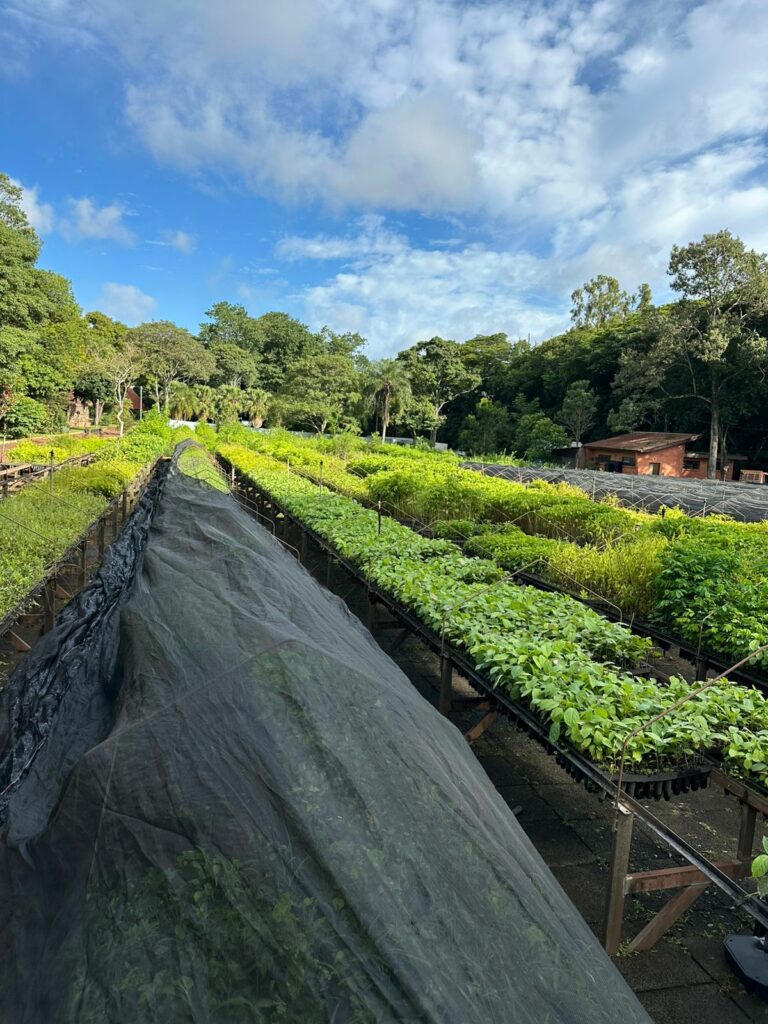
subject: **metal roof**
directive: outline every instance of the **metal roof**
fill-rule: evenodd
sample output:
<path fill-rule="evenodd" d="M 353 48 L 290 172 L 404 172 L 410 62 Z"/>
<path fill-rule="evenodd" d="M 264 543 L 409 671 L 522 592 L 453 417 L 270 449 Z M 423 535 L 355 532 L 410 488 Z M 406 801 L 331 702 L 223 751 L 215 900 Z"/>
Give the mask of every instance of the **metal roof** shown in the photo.
<path fill-rule="evenodd" d="M 632 432 L 606 439 L 587 442 L 584 447 L 643 453 L 653 452 L 687 443 L 698 439 L 702 435 L 697 433 L 640 432 Z"/>

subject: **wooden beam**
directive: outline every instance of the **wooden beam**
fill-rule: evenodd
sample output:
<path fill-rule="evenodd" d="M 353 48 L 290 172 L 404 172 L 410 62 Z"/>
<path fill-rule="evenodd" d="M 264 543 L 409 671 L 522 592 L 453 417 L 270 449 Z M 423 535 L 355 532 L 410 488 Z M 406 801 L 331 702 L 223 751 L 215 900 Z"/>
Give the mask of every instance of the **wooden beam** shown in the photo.
<path fill-rule="evenodd" d="M 708 885 L 697 884 L 683 888 L 670 899 L 665 905 L 628 945 L 628 952 L 645 951 L 651 949 L 656 943 L 703 894 Z"/>
<path fill-rule="evenodd" d="M 498 715 L 498 711 L 491 710 L 477 723 L 464 734 L 464 737 L 470 745 L 482 736 L 485 732 L 493 723 L 496 719 Z"/>
<path fill-rule="evenodd" d="M 688 866 L 659 869 L 643 872 L 628 874 L 625 881 L 625 893 L 648 892 L 682 888 L 697 884 L 707 885 L 711 882 L 710 878 L 696 867 L 689 865 Z M 733 860 L 716 864 L 719 869 L 730 877 L 744 877 L 750 873 L 750 863 L 746 861 Z"/>
<path fill-rule="evenodd" d="M 13 631 L 9 630 L 6 635 L 10 644 L 13 649 L 21 653 L 25 653 L 31 650 L 31 645 L 26 642 Z"/>

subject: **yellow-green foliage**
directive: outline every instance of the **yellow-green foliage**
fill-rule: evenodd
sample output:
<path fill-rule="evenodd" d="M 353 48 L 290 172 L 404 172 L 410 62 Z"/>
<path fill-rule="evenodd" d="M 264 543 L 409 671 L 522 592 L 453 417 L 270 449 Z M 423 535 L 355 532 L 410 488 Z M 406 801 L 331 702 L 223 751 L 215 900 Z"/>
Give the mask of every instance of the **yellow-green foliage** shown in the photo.
<path fill-rule="evenodd" d="M 6 461 L 12 463 L 29 463 L 39 465 L 48 465 L 52 450 L 54 463 L 58 464 L 72 458 L 100 452 L 115 444 L 117 438 L 83 438 L 66 435 L 53 435 L 43 443 L 35 443 L 31 441 L 22 441 L 6 451 Z"/>
<path fill-rule="evenodd" d="M 189 432 L 172 430 L 162 418 L 150 415 L 121 440 L 110 442 L 100 450 L 94 463 L 86 467 L 65 467 L 54 474 L 52 495 L 48 479 L 29 485 L 0 503 L 0 618 L 8 613 L 45 576 L 46 568 L 72 546 L 107 506 L 109 498 L 121 493 L 143 468 L 162 455 L 170 453 L 178 440 Z"/>
<path fill-rule="evenodd" d="M 189 446 L 180 453 L 177 464 L 180 471 L 185 475 L 193 478 L 211 487 L 224 493 L 228 492 L 228 487 L 214 465 L 210 455 L 200 447 L 194 446 Z"/>
<path fill-rule="evenodd" d="M 646 619 L 651 616 L 654 606 L 654 586 L 662 565 L 663 556 L 668 543 L 664 537 L 645 534 L 629 541 L 607 545 L 603 548 L 570 544 L 557 544 L 548 557 L 546 577 L 568 589 L 585 591 L 587 597 L 599 597 L 609 601 L 628 614 Z"/>

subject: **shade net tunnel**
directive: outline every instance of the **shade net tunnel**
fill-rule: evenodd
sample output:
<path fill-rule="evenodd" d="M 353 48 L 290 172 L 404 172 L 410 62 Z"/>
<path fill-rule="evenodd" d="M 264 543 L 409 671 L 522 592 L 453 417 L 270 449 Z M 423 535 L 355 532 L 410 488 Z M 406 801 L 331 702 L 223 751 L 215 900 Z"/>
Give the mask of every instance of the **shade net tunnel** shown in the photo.
<path fill-rule="evenodd" d="M 142 1022 L 354 1024 L 389 1022 L 441 1024 L 634 1024 L 649 1019 L 479 766 L 461 733 L 427 703 L 341 601 L 319 586 L 282 545 L 230 496 L 182 473 L 175 463 L 155 479 L 94 580 L 69 606 L 14 673 L 2 701 L 2 842 L 0 846 L 0 1019 L 5 1024 L 131 1024 Z"/>

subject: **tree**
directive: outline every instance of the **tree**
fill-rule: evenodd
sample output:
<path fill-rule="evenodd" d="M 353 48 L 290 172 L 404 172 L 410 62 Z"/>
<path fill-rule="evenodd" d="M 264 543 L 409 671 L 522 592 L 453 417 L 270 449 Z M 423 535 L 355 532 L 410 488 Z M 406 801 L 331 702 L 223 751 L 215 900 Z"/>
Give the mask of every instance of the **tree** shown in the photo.
<path fill-rule="evenodd" d="M 269 406 L 269 394 L 263 388 L 250 388 L 243 391 L 241 410 L 244 415 L 248 418 L 250 425 L 256 428 L 260 428 L 265 420 Z"/>
<path fill-rule="evenodd" d="M 105 355 L 101 362 L 101 368 L 105 377 L 110 381 L 119 428 L 119 434 L 123 437 L 124 429 L 124 414 L 128 390 L 134 386 L 137 380 L 145 370 L 145 352 L 129 337 L 122 346 L 114 348 Z"/>
<path fill-rule="evenodd" d="M 462 348 L 457 342 L 436 337 L 423 342 L 399 354 L 397 358 L 406 366 L 414 395 L 418 398 L 425 398 L 431 402 L 434 413 L 434 420 L 430 435 L 430 442 L 434 445 L 444 409 L 447 404 L 460 395 L 473 390 L 481 381 L 480 375 L 467 367 L 462 357 Z"/>
<path fill-rule="evenodd" d="M 253 387 L 258 383 L 259 377 L 258 358 L 252 353 L 232 342 L 224 341 L 215 341 L 209 346 L 208 350 L 215 360 L 215 368 L 210 377 L 213 387 L 225 383 L 237 387 Z"/>
<path fill-rule="evenodd" d="M 277 312 L 268 312 L 254 321 L 259 354 L 261 358 L 261 376 L 263 385 L 270 391 L 278 392 L 288 370 L 295 364 L 311 356 L 320 354 L 323 348 L 321 340 L 318 335 L 312 333 L 307 326 L 285 313 Z"/>
<path fill-rule="evenodd" d="M 299 360 L 288 371 L 278 396 L 281 417 L 288 422 L 309 426 L 322 435 L 329 426 L 335 431 L 341 419 L 360 398 L 360 383 L 352 361 L 348 355 L 326 354 Z"/>
<path fill-rule="evenodd" d="M 181 381 L 173 381 L 169 390 L 169 410 L 172 417 L 185 421 L 191 421 L 198 413 L 200 403 L 197 393 L 193 387 Z"/>
<path fill-rule="evenodd" d="M 636 305 L 646 305 L 650 303 L 651 294 L 649 286 L 645 284 L 641 285 L 637 295 L 633 297 L 623 290 L 616 278 L 604 274 L 600 274 L 571 293 L 572 304 L 571 319 L 575 327 L 601 327 L 614 320 L 625 319 Z"/>
<path fill-rule="evenodd" d="M 430 434 L 439 423 L 436 419 L 433 404 L 428 398 L 420 398 L 412 397 L 397 414 L 397 425 L 402 427 L 410 433 L 415 443 L 420 435 Z"/>
<path fill-rule="evenodd" d="M 99 427 L 105 406 L 112 396 L 112 387 L 110 379 L 98 365 L 92 364 L 86 364 L 83 370 L 76 377 L 73 382 L 73 390 L 76 396 L 80 397 L 83 401 L 92 404 L 94 411 L 94 426 Z"/>
<path fill-rule="evenodd" d="M 575 442 L 580 445 L 583 437 L 595 425 L 597 409 L 597 400 L 594 392 L 586 380 L 578 380 L 572 382 L 567 389 L 558 418 L 559 422 L 566 427 Z M 577 461 L 580 466 L 582 462 L 581 449 L 577 453 Z"/>
<path fill-rule="evenodd" d="M 0 173 L 0 324 L 21 328 L 28 328 L 56 317 L 58 308 L 67 297 L 62 294 L 62 283 L 69 285 L 63 278 L 36 268 L 35 264 L 40 253 L 41 243 L 28 221 L 22 206 L 22 190 L 11 182 L 7 175 Z"/>
<path fill-rule="evenodd" d="M 129 331 L 130 339 L 143 354 L 146 374 L 149 384 L 154 388 L 156 405 L 167 413 L 169 408 L 170 386 L 174 381 L 207 381 L 214 369 L 215 364 L 213 355 L 187 331 L 168 321 L 156 321 L 142 324 Z"/>
<path fill-rule="evenodd" d="M 196 414 L 199 421 L 206 422 L 211 419 L 215 418 L 217 403 L 216 389 L 204 384 L 194 385 L 192 389 L 195 395 L 197 403 L 197 407 Z"/>
<path fill-rule="evenodd" d="M 515 450 L 528 460 L 545 461 L 551 457 L 553 449 L 564 446 L 568 443 L 568 437 L 562 427 L 556 424 L 548 417 L 540 412 L 521 416 L 517 424 L 515 434 Z"/>
<path fill-rule="evenodd" d="M 412 396 L 410 377 L 404 362 L 391 359 L 383 359 L 371 363 L 363 379 L 362 390 L 363 397 L 368 408 L 375 413 L 381 428 L 381 440 L 385 440 L 391 417 L 406 408 Z"/>
<path fill-rule="evenodd" d="M 747 249 L 742 241 L 727 231 L 719 231 L 683 247 L 673 246 L 668 270 L 674 290 L 681 296 L 665 319 L 651 362 L 664 373 L 659 383 L 667 397 L 703 403 L 709 414 L 709 448 L 708 477 L 715 477 L 721 438 L 724 428 L 723 413 L 733 389 L 744 385 L 755 371 L 762 375 L 768 365 L 768 344 L 757 328 L 758 321 L 768 310 L 768 261 L 765 256 Z"/>
<path fill-rule="evenodd" d="M 225 384 L 213 389 L 214 394 L 213 411 L 217 424 L 237 422 L 241 410 L 243 393 L 240 388 Z"/>
<path fill-rule="evenodd" d="M 211 346 L 215 343 L 233 344 L 252 354 L 259 354 L 261 342 L 256 320 L 249 315 L 244 307 L 226 302 L 220 302 L 213 305 L 205 314 L 212 321 L 201 323 L 198 337 L 205 346 Z"/>
<path fill-rule="evenodd" d="M 501 451 L 506 445 L 510 430 L 509 414 L 504 406 L 484 396 L 476 405 L 475 412 L 465 417 L 458 438 L 458 443 L 460 448 L 473 454 L 486 455 Z"/>

